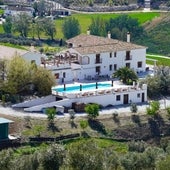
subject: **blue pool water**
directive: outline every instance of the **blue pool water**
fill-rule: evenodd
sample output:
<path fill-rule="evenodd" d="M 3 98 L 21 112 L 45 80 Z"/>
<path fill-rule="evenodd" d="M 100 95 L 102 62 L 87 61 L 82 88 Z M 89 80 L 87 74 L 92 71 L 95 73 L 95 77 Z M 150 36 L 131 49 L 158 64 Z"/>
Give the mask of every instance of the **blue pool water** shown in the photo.
<path fill-rule="evenodd" d="M 97 88 L 98 89 L 104 89 L 110 87 L 111 87 L 111 83 L 97 83 L 97 84 L 96 86 L 96 83 L 91 83 L 89 84 L 76 85 L 70 86 L 65 85 L 65 90 L 64 88 L 64 84 L 63 87 L 57 87 L 52 89 L 58 92 L 64 92 L 68 93 L 66 92 L 70 93 L 82 91 L 95 90 L 97 86 Z"/>

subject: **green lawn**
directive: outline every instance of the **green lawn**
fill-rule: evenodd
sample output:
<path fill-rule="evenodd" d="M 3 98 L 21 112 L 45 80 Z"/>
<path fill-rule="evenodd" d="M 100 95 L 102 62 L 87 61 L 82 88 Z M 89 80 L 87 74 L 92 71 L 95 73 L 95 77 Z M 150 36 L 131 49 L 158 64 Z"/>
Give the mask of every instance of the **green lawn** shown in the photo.
<path fill-rule="evenodd" d="M 23 47 L 23 46 L 9 43 L 1 43 L 0 41 L 0 45 L 1 45 L 5 46 L 19 49 L 23 50 L 27 50 L 27 48 Z"/>
<path fill-rule="evenodd" d="M 91 21 L 92 17 L 97 18 L 98 16 L 106 20 L 110 20 L 108 19 L 113 18 L 123 14 L 116 14 L 112 13 L 104 14 L 81 14 L 75 13 L 77 14 L 72 14 L 72 17 L 74 17 L 79 21 L 81 29 L 81 33 L 86 33 L 86 32 L 88 28 L 91 23 Z M 129 13 L 127 14 L 133 18 L 137 18 L 140 24 L 142 24 L 153 19 L 154 18 L 160 16 L 160 13 L 156 12 L 152 12 L 146 13 L 141 12 L 137 13 Z M 63 21 L 64 23 L 65 18 L 61 18 L 56 20 L 55 21 L 57 33 L 56 36 L 57 39 L 63 38 L 62 27 Z M 0 25 L 0 33 L 4 33 L 4 31 L 2 27 L 2 25 Z M 42 37 L 48 37 L 43 34 Z"/>
<path fill-rule="evenodd" d="M 140 24 L 144 24 L 145 22 L 150 21 L 156 17 L 159 17 L 160 15 L 160 13 L 158 12 L 150 12 L 148 13 L 129 13 L 128 15 L 132 17 L 133 18 L 137 18 Z"/>
<path fill-rule="evenodd" d="M 168 66 L 170 66 L 170 57 L 169 59 L 167 58 L 161 58 L 160 56 L 160 58 L 153 56 L 152 56 L 148 54 L 146 57 L 146 59 L 149 58 L 147 59 L 152 59 L 157 60 L 157 64 Z M 146 63 L 149 64 L 153 65 L 154 63 L 154 61 L 152 61 L 146 60 Z"/>
<path fill-rule="evenodd" d="M 0 14 L 1 16 L 4 12 L 4 10 L 0 9 Z"/>
<path fill-rule="evenodd" d="M 115 149 L 113 150 L 119 153 L 126 153 L 128 151 L 128 147 L 127 143 L 114 141 L 114 140 L 102 138 L 78 138 L 80 139 L 67 140 L 69 141 L 65 142 L 66 146 L 66 148 L 70 146 L 72 144 L 80 143 L 82 142 L 84 143 L 90 140 L 92 140 L 101 148 L 106 148 L 111 147 L 109 148 Z"/>
<path fill-rule="evenodd" d="M 120 15 L 123 15 L 121 14 L 110 13 L 104 14 L 79 14 L 75 13 L 77 14 L 72 14 L 72 17 L 76 18 L 79 22 L 81 27 L 81 31 L 82 33 L 86 33 L 86 32 L 88 28 L 91 23 L 91 19 L 92 17 L 95 18 L 100 17 L 106 20 L 109 20 L 110 18 L 114 18 Z M 153 19 L 153 18 L 161 16 L 160 15 L 160 13 L 156 12 L 142 13 L 144 12 L 140 12 L 136 13 L 129 13 L 127 14 L 133 18 L 137 18 L 140 24 L 142 24 Z M 56 22 L 57 34 L 58 39 L 63 37 L 62 30 L 62 23 L 63 23 L 65 18 L 61 18 L 63 19 L 58 19 L 54 22 Z"/>
<path fill-rule="evenodd" d="M 4 33 L 3 27 L 0 23 L 0 33 Z"/>

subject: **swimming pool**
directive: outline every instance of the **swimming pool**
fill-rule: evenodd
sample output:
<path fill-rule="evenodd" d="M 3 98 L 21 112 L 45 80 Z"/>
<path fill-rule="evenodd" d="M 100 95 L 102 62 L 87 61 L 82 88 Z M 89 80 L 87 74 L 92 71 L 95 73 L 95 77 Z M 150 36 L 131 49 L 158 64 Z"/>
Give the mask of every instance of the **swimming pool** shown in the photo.
<path fill-rule="evenodd" d="M 77 85 L 76 83 L 76 85 L 74 84 L 70 86 L 71 85 L 62 85 L 62 88 L 61 86 L 52 88 L 52 90 L 59 92 L 72 93 L 80 91 L 86 91 L 98 89 L 104 89 L 112 86 L 112 83 L 90 83 L 88 84 L 81 84 Z"/>

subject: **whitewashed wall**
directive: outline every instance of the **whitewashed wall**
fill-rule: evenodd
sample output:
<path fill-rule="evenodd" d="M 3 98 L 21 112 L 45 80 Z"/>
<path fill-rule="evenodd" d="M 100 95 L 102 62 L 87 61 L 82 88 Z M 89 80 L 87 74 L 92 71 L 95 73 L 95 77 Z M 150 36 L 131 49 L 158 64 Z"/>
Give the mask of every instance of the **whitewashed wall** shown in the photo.
<path fill-rule="evenodd" d="M 78 102 L 87 104 L 88 103 L 97 103 L 105 107 L 105 106 L 112 105 L 119 105 L 123 104 L 123 98 L 124 94 L 129 94 L 129 99 L 128 103 L 132 102 L 135 103 L 141 103 L 142 99 L 142 93 L 145 93 L 145 103 L 147 100 L 147 90 L 145 89 L 146 90 L 141 90 L 125 92 L 115 93 L 108 94 L 102 95 L 93 96 L 85 97 L 76 98 L 68 99 L 69 98 L 65 99 L 59 101 L 51 102 L 44 104 L 24 109 L 25 111 L 34 112 L 42 111 L 43 108 L 57 106 L 62 106 L 71 107 L 73 102 Z M 120 95 L 120 101 L 116 101 L 116 96 L 119 95 Z M 140 98 L 137 97 L 137 94 L 140 93 Z"/>
<path fill-rule="evenodd" d="M 12 105 L 13 108 L 17 107 L 16 108 L 22 107 L 20 108 L 30 107 L 38 105 L 47 103 L 55 101 L 56 97 L 57 96 L 50 95 L 49 96 L 43 97 L 42 98 L 38 98 L 30 100 L 17 104 Z"/>

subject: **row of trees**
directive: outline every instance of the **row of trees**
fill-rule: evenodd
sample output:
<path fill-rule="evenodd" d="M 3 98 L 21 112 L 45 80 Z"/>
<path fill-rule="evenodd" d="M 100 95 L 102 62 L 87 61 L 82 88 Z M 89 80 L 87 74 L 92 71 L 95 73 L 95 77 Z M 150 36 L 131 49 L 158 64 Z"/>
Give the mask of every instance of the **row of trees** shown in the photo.
<path fill-rule="evenodd" d="M 13 169 L 18 170 L 34 170 L 38 169 L 47 170 L 45 169 L 54 170 L 64 169 L 85 170 L 117 170 L 121 169 L 130 170 L 144 170 L 155 169 L 160 170 L 169 169 L 170 165 L 169 145 L 165 146 L 165 150 L 161 148 L 157 147 L 149 147 L 143 142 L 134 142 L 129 144 L 129 150 L 127 153 L 121 154 L 116 151 L 111 147 L 102 148 L 93 140 L 89 140 L 81 142 L 83 141 L 74 143 L 70 145 L 65 149 L 63 145 L 53 144 L 49 146 L 44 145 L 40 147 L 40 149 L 31 149 L 25 152 L 21 150 L 19 155 L 15 153 L 17 152 L 11 149 L 0 151 L 0 167 L 5 170 L 9 170 Z"/>
<path fill-rule="evenodd" d="M 0 89 L 1 97 L 3 96 L 1 95 L 12 96 L 18 95 L 20 96 L 24 95 L 35 94 L 35 93 L 40 96 L 45 95 L 47 95 L 51 93 L 51 87 L 55 84 L 55 80 L 51 72 L 41 67 L 37 67 L 35 63 L 30 63 L 26 61 L 21 57 L 20 56 L 16 56 L 10 61 L 1 60 L 0 63 L 1 67 L 0 68 L 0 76 L 1 74 L 0 81 Z"/>
<path fill-rule="evenodd" d="M 132 40 L 134 40 L 137 38 L 142 37 L 144 33 L 144 29 L 143 28 L 139 23 L 137 19 L 134 19 L 127 15 L 121 15 L 115 18 L 110 18 L 109 22 L 99 17 L 95 18 L 92 18 L 92 22 L 90 26 L 89 27 L 90 30 L 92 35 L 106 36 L 108 31 L 110 31 L 111 35 L 111 37 L 117 39 L 122 40 L 126 40 L 126 36 L 127 32 L 133 33 L 132 34 Z"/>
<path fill-rule="evenodd" d="M 92 35 L 106 36 L 108 31 L 112 32 L 111 33 L 111 37 L 117 39 L 124 40 L 126 39 L 126 35 L 128 31 L 133 33 L 132 39 L 142 36 L 144 32 L 142 27 L 138 23 L 137 19 L 133 19 L 127 15 L 122 15 L 115 18 L 111 18 L 107 21 L 99 17 L 95 18 L 92 18 L 92 21 L 90 26 L 89 27 Z M 7 18 L 5 23 L 3 23 L 3 28 L 6 33 L 19 32 L 21 36 L 27 37 L 28 33 L 34 38 L 35 34 L 39 39 L 43 32 L 47 35 L 51 37 L 53 40 L 56 33 L 56 29 L 54 21 L 51 20 L 46 18 L 36 19 L 31 19 L 28 15 L 24 14 L 13 18 Z M 80 34 L 81 30 L 78 20 L 73 17 L 68 17 L 70 18 L 65 19 L 63 24 L 62 29 L 64 36 L 66 39 L 71 38 L 79 34 Z"/>
<path fill-rule="evenodd" d="M 26 14 L 22 14 L 12 18 L 13 17 L 8 17 L 6 18 L 6 22 L 3 23 L 3 28 L 5 32 L 5 33 L 9 34 L 17 32 L 23 37 L 26 37 L 30 36 L 34 39 L 35 36 L 39 38 L 40 39 L 42 34 L 44 33 L 48 36 L 50 36 L 51 40 L 53 40 L 56 34 L 56 29 L 55 22 L 49 18 L 38 18 L 36 19 L 32 18 Z M 67 19 L 66 19 L 63 24 L 62 26 L 62 30 L 65 38 L 70 38 L 80 34 L 80 26 L 78 20 L 72 17 L 71 17 Z"/>
<path fill-rule="evenodd" d="M 9 34 L 17 32 L 22 36 L 27 37 L 29 33 L 34 39 L 35 35 L 40 39 L 40 35 L 41 37 L 42 33 L 44 33 L 48 36 L 53 40 L 56 33 L 56 29 L 55 24 L 51 19 L 46 18 L 38 19 L 34 19 L 28 15 L 26 14 L 20 14 L 16 16 L 11 18 L 12 17 L 7 17 L 6 20 L 7 21 L 3 23 L 3 28 L 5 32 L 5 33 Z"/>

